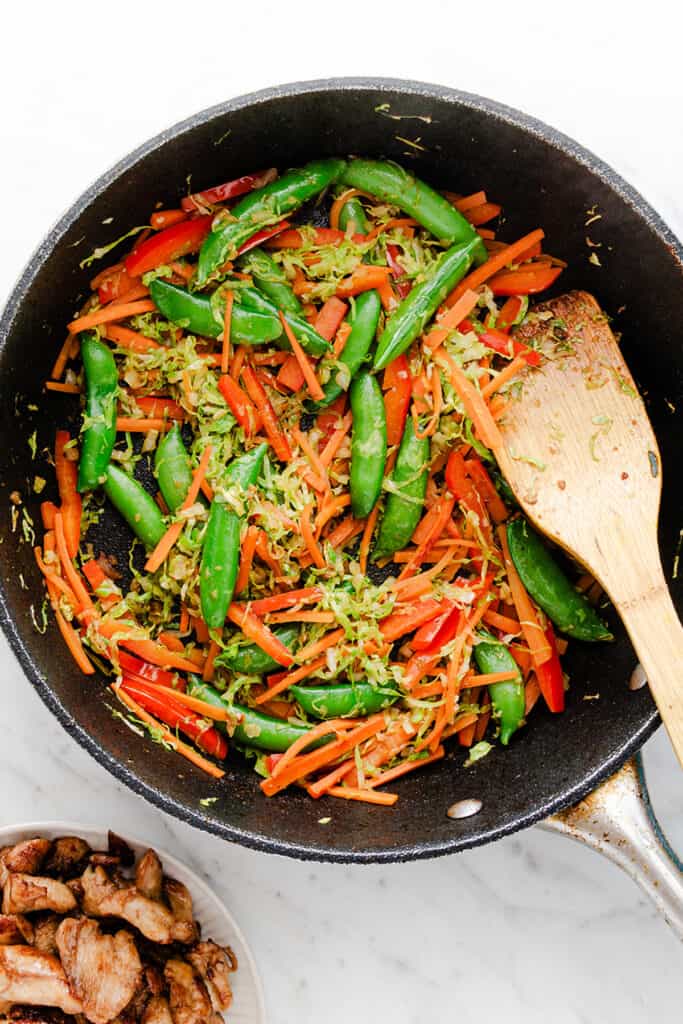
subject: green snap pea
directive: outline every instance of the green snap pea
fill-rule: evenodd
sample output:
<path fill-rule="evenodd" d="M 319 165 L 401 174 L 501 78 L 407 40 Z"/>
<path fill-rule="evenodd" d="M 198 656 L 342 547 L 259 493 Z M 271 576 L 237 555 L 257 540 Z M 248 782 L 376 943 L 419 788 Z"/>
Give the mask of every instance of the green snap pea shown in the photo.
<path fill-rule="evenodd" d="M 106 495 L 128 524 L 133 531 L 148 549 L 154 549 L 164 534 L 166 529 L 161 511 L 152 497 L 139 482 L 114 463 L 110 463 L 103 486 Z"/>
<path fill-rule="evenodd" d="M 356 196 L 353 196 L 345 202 L 341 209 L 339 216 L 339 226 L 341 230 L 345 232 L 350 229 L 352 233 L 367 235 L 369 226 L 362 203 Z"/>
<path fill-rule="evenodd" d="M 338 361 L 347 369 L 335 370 L 323 388 L 326 397 L 315 404 L 315 409 L 327 406 L 337 399 L 349 385 L 344 386 L 338 379 L 343 376 L 347 381 L 351 381 L 364 362 L 374 341 L 381 310 L 381 302 L 377 291 L 371 290 L 356 296 L 353 306 L 346 319 L 351 326 L 351 330 Z"/>
<path fill-rule="evenodd" d="M 367 517 L 374 507 L 381 492 L 387 455 L 387 436 L 385 406 L 381 389 L 376 377 L 365 371 L 354 378 L 350 388 L 350 403 L 353 421 L 352 430 L 350 480 L 351 505 L 354 516 L 359 519 Z"/>
<path fill-rule="evenodd" d="M 292 695 L 306 713 L 316 718 L 324 720 L 332 718 L 362 716 L 376 713 L 394 704 L 401 696 L 396 690 L 374 686 L 368 683 L 350 683 L 325 686 L 312 686 L 308 687 L 296 685 L 290 687 L 288 693 Z"/>
<path fill-rule="evenodd" d="M 522 677 L 516 662 L 507 647 L 486 633 L 485 638 L 473 646 L 473 655 L 480 673 L 509 672 L 516 672 L 514 679 L 488 685 L 488 690 L 494 708 L 498 714 L 500 723 L 500 737 L 502 745 L 507 745 L 511 737 L 523 723 L 525 710 L 525 691 Z"/>
<path fill-rule="evenodd" d="M 234 259 L 241 245 L 258 231 L 281 220 L 338 179 L 346 164 L 342 159 L 326 159 L 311 162 L 300 169 L 290 171 L 267 185 L 248 194 L 232 208 L 229 215 L 215 218 L 211 231 L 202 245 L 199 256 L 197 271 L 197 286 L 201 287 L 211 280 L 226 261 Z"/>
<path fill-rule="evenodd" d="M 483 243 L 470 223 L 450 202 L 425 183 L 396 163 L 358 158 L 349 161 L 340 178 L 343 183 L 368 193 L 396 206 L 416 220 L 429 231 L 443 244 L 464 243 L 474 239 L 477 259 L 481 262 L 487 257 Z"/>
<path fill-rule="evenodd" d="M 507 527 L 507 536 L 511 559 L 526 589 L 559 630 L 579 640 L 590 642 L 612 640 L 613 636 L 584 595 L 578 592 L 554 560 L 546 546 L 524 518 L 520 517 L 510 522 Z"/>
<path fill-rule="evenodd" d="M 390 316 L 379 339 L 374 362 L 374 370 L 383 369 L 406 350 L 418 336 L 454 287 L 465 275 L 472 265 L 477 243 L 470 241 L 463 244 L 458 243 L 443 253 L 430 271 L 428 278 L 415 286 Z"/>
<path fill-rule="evenodd" d="M 205 337 L 217 338 L 223 333 L 223 320 L 216 318 L 209 296 L 191 292 L 158 278 L 150 282 L 150 296 L 162 315 L 172 322 L 184 327 L 192 333 Z M 235 343 L 252 346 L 265 344 L 277 340 L 282 334 L 282 326 L 276 314 L 271 311 L 266 315 L 234 302 L 231 317 L 231 338 Z"/>
<path fill-rule="evenodd" d="M 230 645 L 216 657 L 215 664 L 227 668 L 233 672 L 248 675 L 262 676 L 268 673 L 280 670 L 282 666 L 254 643 L 235 646 Z M 290 624 L 276 627 L 272 631 L 285 646 L 292 650 L 299 636 L 300 626 Z"/>
<path fill-rule="evenodd" d="M 303 307 L 297 296 L 295 295 L 283 269 L 266 251 L 256 248 L 240 258 L 239 264 L 240 270 L 251 275 L 256 286 L 276 307 L 284 312 L 303 317 Z"/>
<path fill-rule="evenodd" d="M 272 753 L 283 753 L 296 741 L 310 731 L 310 727 L 291 723 L 287 721 L 269 716 L 245 706 L 224 701 L 218 691 L 195 676 L 190 676 L 189 694 L 216 707 L 234 711 L 240 720 L 234 725 L 221 722 L 214 723 L 217 730 L 230 734 L 237 743 Z M 333 738 L 331 733 L 330 737 L 321 737 L 305 749 L 313 749 L 322 745 Z"/>
<path fill-rule="evenodd" d="M 210 629 L 222 629 L 233 594 L 238 570 L 242 518 L 227 504 L 217 497 L 212 501 L 202 551 L 200 570 L 200 601 L 203 619 Z M 245 490 L 257 481 L 268 445 L 264 443 L 251 451 L 234 460 L 227 469 L 225 475 L 226 482 L 235 484 Z"/>
<path fill-rule="evenodd" d="M 86 405 L 83 421 L 84 425 L 79 465 L 78 492 L 91 491 L 104 482 L 111 455 L 116 439 L 116 423 L 118 380 L 118 373 L 115 361 L 110 349 L 93 334 L 85 333 L 80 337 L 81 355 L 85 373 L 86 391 Z"/>
<path fill-rule="evenodd" d="M 239 303 L 233 304 L 233 311 L 240 305 L 244 308 L 275 317 L 280 329 L 280 333 L 275 340 L 285 347 L 290 348 L 285 333 L 278 315 L 278 307 L 264 294 L 259 289 L 248 286 L 241 286 L 238 293 Z M 303 317 L 283 310 L 285 319 L 304 350 L 314 356 L 320 356 L 330 351 L 331 346 Z"/>
<path fill-rule="evenodd" d="M 179 424 L 175 423 L 160 441 L 155 452 L 155 473 L 162 496 L 171 513 L 175 513 L 185 500 L 192 482 L 193 476 L 191 460 L 183 442 Z"/>
<path fill-rule="evenodd" d="M 416 438 L 412 418 L 408 417 L 391 480 L 391 487 L 389 491 L 374 553 L 375 558 L 387 556 L 404 547 L 410 539 L 421 517 L 427 485 L 430 450 L 430 438 Z"/>

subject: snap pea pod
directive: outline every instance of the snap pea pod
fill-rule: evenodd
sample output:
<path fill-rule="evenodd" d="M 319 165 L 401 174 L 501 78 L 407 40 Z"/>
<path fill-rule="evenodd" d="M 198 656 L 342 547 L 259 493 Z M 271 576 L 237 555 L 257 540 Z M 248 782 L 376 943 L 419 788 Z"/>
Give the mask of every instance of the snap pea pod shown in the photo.
<path fill-rule="evenodd" d="M 303 317 L 303 306 L 293 291 L 282 267 L 264 249 L 256 248 L 240 258 L 239 265 L 240 270 L 251 275 L 257 288 L 279 309 L 284 312 Z"/>
<path fill-rule="evenodd" d="M 332 718 L 362 716 L 376 713 L 392 705 L 401 697 L 396 690 L 374 686 L 368 683 L 349 683 L 325 686 L 291 686 L 288 691 L 295 699 L 306 713 L 316 718 L 324 720 Z"/>
<path fill-rule="evenodd" d="M 387 452 L 386 414 L 382 392 L 377 378 L 367 372 L 360 374 L 352 381 L 350 391 L 350 403 L 353 420 L 351 450 L 350 483 L 351 504 L 354 517 L 360 519 L 367 517 L 376 503 L 382 488 Z"/>
<path fill-rule="evenodd" d="M 223 319 L 216 319 L 209 296 L 191 292 L 158 278 L 150 282 L 150 296 L 162 315 L 172 322 L 184 327 L 191 333 L 205 337 L 217 338 L 223 331 Z M 231 318 L 231 338 L 235 343 L 252 346 L 265 344 L 279 339 L 283 332 L 279 318 L 271 310 L 265 315 L 239 303 L 234 303 Z"/>
<path fill-rule="evenodd" d="M 525 710 L 525 691 L 522 677 L 516 662 L 507 647 L 486 633 L 484 639 L 473 646 L 473 655 L 480 673 L 515 672 L 517 676 L 512 680 L 489 684 L 488 690 L 494 708 L 499 715 L 501 744 L 507 745 L 511 737 L 523 722 Z"/>
<path fill-rule="evenodd" d="M 416 438 L 412 418 L 408 417 L 391 480 L 392 487 L 388 495 L 375 549 L 375 558 L 387 556 L 404 547 L 410 539 L 421 517 L 427 485 L 430 450 L 430 438 Z"/>
<path fill-rule="evenodd" d="M 269 716 L 245 706 L 224 701 L 216 689 L 195 676 L 189 676 L 189 692 L 191 696 L 201 699 L 215 707 L 232 710 L 241 718 L 234 726 L 221 722 L 216 722 L 215 727 L 222 732 L 229 733 L 236 742 L 246 746 L 273 753 L 283 753 L 297 740 L 311 730 L 309 726 L 297 725 L 284 720 Z M 333 738 L 321 737 L 304 749 L 313 749 L 322 745 Z"/>
<path fill-rule="evenodd" d="M 290 171 L 274 181 L 248 194 L 232 208 L 229 215 L 215 218 L 212 229 L 202 245 L 199 256 L 197 271 L 197 286 L 201 287 L 211 280 L 226 261 L 234 259 L 241 245 L 258 231 L 284 218 L 336 180 L 344 169 L 346 161 L 339 159 L 326 159 L 311 162 L 300 169 Z"/>
<path fill-rule="evenodd" d="M 349 161 L 340 177 L 342 182 L 379 198 L 398 207 L 416 220 L 444 244 L 464 243 L 474 239 L 477 259 L 481 262 L 486 258 L 486 251 L 482 241 L 469 221 L 446 199 L 429 186 L 399 165 L 392 162 L 358 158 Z"/>
<path fill-rule="evenodd" d="M 355 196 L 353 196 L 344 203 L 339 215 L 339 226 L 341 230 L 345 232 L 350 228 L 353 233 L 366 235 L 369 229 L 369 225 L 361 201 Z"/>
<path fill-rule="evenodd" d="M 337 399 L 345 389 L 338 379 L 342 373 L 350 382 L 359 370 L 366 358 L 374 340 L 381 310 L 381 302 L 378 294 L 374 289 L 356 296 L 353 306 L 346 319 L 351 326 L 351 330 L 338 361 L 346 367 L 346 371 L 335 371 L 323 387 L 325 398 L 314 404 L 315 409 L 325 407 Z"/>
<path fill-rule="evenodd" d="M 111 455 L 116 439 L 116 422 L 118 382 L 118 371 L 111 350 L 92 333 L 82 333 L 80 339 L 81 355 L 85 373 L 86 391 L 86 405 L 83 419 L 84 425 L 79 464 L 78 491 L 83 492 L 94 489 L 104 482 Z"/>
<path fill-rule="evenodd" d="M 292 329 L 297 339 L 305 351 L 314 356 L 320 356 L 330 351 L 331 346 L 303 317 L 283 310 L 286 321 Z M 233 310 L 240 305 L 244 308 L 275 317 L 281 332 L 275 340 L 285 347 L 289 348 L 285 333 L 278 315 L 278 308 L 268 297 L 256 288 L 249 286 L 242 286 L 239 291 L 239 304 L 233 304 Z"/>
<path fill-rule="evenodd" d="M 507 536 L 511 559 L 526 589 L 559 630 L 579 640 L 591 642 L 612 640 L 613 636 L 584 595 L 578 592 L 551 556 L 550 552 L 523 517 L 510 521 L 507 527 Z"/>
<path fill-rule="evenodd" d="M 200 604 L 204 621 L 211 630 L 223 627 L 233 594 L 238 570 L 242 518 L 228 504 L 217 497 L 212 501 L 202 551 L 200 570 Z M 257 481 L 268 445 L 262 442 L 258 447 L 234 460 L 225 472 L 225 482 L 236 484 L 245 490 Z"/>
<path fill-rule="evenodd" d="M 255 644 L 247 644 L 234 647 L 229 646 L 216 657 L 215 664 L 227 668 L 236 673 L 261 676 L 271 672 L 281 670 L 282 666 L 263 650 Z M 282 625 L 271 630 L 283 644 L 291 650 L 294 646 L 298 638 L 300 629 L 298 625 Z"/>
<path fill-rule="evenodd" d="M 179 425 L 175 422 L 170 430 L 162 437 L 156 449 L 154 467 L 156 476 L 162 496 L 171 513 L 175 513 L 183 502 L 188 493 L 193 477 L 191 460 L 183 442 Z"/>
<path fill-rule="evenodd" d="M 152 497 L 139 482 L 114 463 L 110 463 L 103 486 L 106 495 L 123 517 L 133 531 L 148 549 L 153 549 L 164 534 L 166 529 L 161 511 Z"/>
<path fill-rule="evenodd" d="M 430 270 L 428 278 L 415 286 L 390 316 L 379 339 L 374 362 L 374 370 L 383 369 L 406 350 L 418 336 L 454 287 L 465 275 L 472 265 L 477 245 L 475 241 L 456 244 L 442 254 Z"/>

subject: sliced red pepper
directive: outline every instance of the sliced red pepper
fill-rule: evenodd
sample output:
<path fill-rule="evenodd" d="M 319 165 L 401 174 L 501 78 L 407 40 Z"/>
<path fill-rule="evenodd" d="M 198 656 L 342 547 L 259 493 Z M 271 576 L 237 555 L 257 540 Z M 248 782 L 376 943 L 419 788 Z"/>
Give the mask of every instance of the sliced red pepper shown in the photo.
<path fill-rule="evenodd" d="M 120 649 L 118 660 L 123 673 L 127 675 L 134 675 L 160 685 L 176 688 L 179 678 L 177 674 L 152 664 L 129 653 Z"/>
<path fill-rule="evenodd" d="M 392 276 L 396 279 L 403 277 L 406 272 L 398 260 L 401 252 L 400 248 L 394 244 L 388 243 L 386 247 L 387 263 L 392 272 Z M 412 283 L 409 281 L 398 281 L 397 279 L 395 286 L 396 292 L 402 300 L 412 289 Z"/>
<path fill-rule="evenodd" d="M 323 451 L 327 443 L 335 432 L 335 431 L 341 427 L 346 406 L 347 398 L 346 394 L 342 394 L 324 410 L 319 413 L 316 420 L 316 428 L 321 432 L 321 436 L 319 440 L 319 450 Z"/>
<path fill-rule="evenodd" d="M 160 266 L 166 265 L 188 254 L 198 251 L 210 229 L 212 220 L 209 214 L 178 223 L 148 238 L 134 249 L 125 262 L 125 268 L 130 277 L 137 277 Z"/>
<path fill-rule="evenodd" d="M 402 354 L 392 361 L 385 369 L 383 379 L 384 398 L 387 426 L 387 442 L 390 447 L 401 443 L 411 399 L 412 382 L 408 360 L 406 355 Z"/>
<path fill-rule="evenodd" d="M 268 773 L 272 775 L 273 770 L 277 764 L 282 758 L 285 755 L 281 753 L 276 753 L 274 754 L 270 754 L 265 757 L 265 765 Z"/>
<path fill-rule="evenodd" d="M 482 499 L 468 474 L 464 456 L 459 448 L 452 451 L 447 463 L 445 473 L 445 482 L 450 491 L 467 510 L 475 512 L 479 517 L 480 523 L 485 524 L 488 519 Z"/>
<path fill-rule="evenodd" d="M 278 175 L 276 167 L 242 176 L 236 179 L 185 197 L 181 201 L 181 208 L 187 211 L 198 210 L 202 211 L 205 207 L 227 201 L 266 185 L 275 180 Z"/>
<path fill-rule="evenodd" d="M 535 667 L 536 675 L 541 692 L 550 711 L 555 713 L 562 712 L 565 707 L 565 695 L 563 675 L 554 632 L 551 624 L 548 625 L 545 631 L 545 636 L 552 650 L 552 655 L 550 659 L 542 664 Z"/>
<path fill-rule="evenodd" d="M 199 748 L 222 761 L 227 755 L 228 749 L 227 740 L 212 726 L 206 724 L 206 720 L 173 699 L 171 695 L 167 696 L 151 691 L 144 685 L 144 681 L 129 678 L 124 675 L 121 686 L 143 709 L 154 716 L 174 730 L 178 730 L 188 736 Z"/>
<path fill-rule="evenodd" d="M 286 388 L 295 393 L 301 390 L 305 383 L 305 379 L 299 363 L 295 355 L 291 353 L 282 365 L 276 377 L 277 384 Z"/>
<path fill-rule="evenodd" d="M 184 419 L 185 415 L 184 411 L 180 405 L 173 400 L 169 398 L 150 396 L 142 396 L 135 399 L 136 403 L 146 417 L 153 418 L 167 418 L 180 421 Z"/>
<path fill-rule="evenodd" d="M 509 358 L 519 355 L 523 356 L 527 364 L 535 366 L 540 365 L 540 353 L 522 344 L 505 332 L 490 328 L 483 331 L 477 331 L 471 321 L 466 319 L 462 321 L 458 328 L 461 333 L 475 331 L 477 338 L 482 344 L 496 352 Z"/>
<path fill-rule="evenodd" d="M 497 525 L 505 520 L 508 516 L 508 511 L 481 459 L 477 455 L 471 454 L 465 462 L 465 469 L 484 502 L 493 522 Z"/>
<path fill-rule="evenodd" d="M 248 436 L 257 431 L 261 422 L 261 418 L 255 406 L 234 378 L 225 374 L 220 376 L 218 383 L 219 389 L 235 418 Z"/>
<path fill-rule="evenodd" d="M 525 300 L 520 296 L 515 295 L 508 298 L 500 310 L 496 319 L 496 325 L 498 329 L 506 331 L 515 323 L 521 312 Z"/>
<path fill-rule="evenodd" d="M 495 296 L 523 295 L 532 294 L 545 290 L 555 281 L 562 271 L 563 267 L 554 267 L 545 262 L 540 262 L 536 264 L 528 264 L 515 270 L 505 270 L 498 273 L 489 280 L 488 285 Z"/>
<path fill-rule="evenodd" d="M 131 289 L 135 283 L 128 274 L 125 268 L 121 267 L 114 271 L 102 281 L 98 287 L 98 297 L 101 304 L 106 304 L 119 298 Z"/>
<path fill-rule="evenodd" d="M 449 619 L 455 607 L 454 601 L 450 600 L 445 600 L 441 602 L 443 610 L 433 619 L 418 629 L 411 642 L 411 645 L 415 651 L 426 651 L 430 649 L 435 642 L 448 619 Z"/>
<path fill-rule="evenodd" d="M 286 231 L 289 227 L 289 222 L 283 221 L 275 225 L 261 229 L 249 238 L 238 250 L 238 255 L 241 255 L 258 246 L 268 239 L 273 238 Z"/>

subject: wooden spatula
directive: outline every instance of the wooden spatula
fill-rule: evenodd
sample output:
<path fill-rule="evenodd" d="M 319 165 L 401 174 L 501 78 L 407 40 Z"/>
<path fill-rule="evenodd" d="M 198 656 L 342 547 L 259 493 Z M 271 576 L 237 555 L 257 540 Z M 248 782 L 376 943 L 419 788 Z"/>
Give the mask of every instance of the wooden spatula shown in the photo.
<path fill-rule="evenodd" d="M 548 357 L 539 368 L 523 371 L 519 396 L 512 399 L 499 425 L 504 443 L 496 453 L 502 471 L 531 522 L 590 571 L 606 591 L 621 616 L 635 648 L 678 757 L 683 766 L 683 632 L 665 582 L 658 549 L 657 524 L 662 482 L 662 469 L 657 444 L 643 404 L 607 320 L 592 295 L 576 291 L 537 308 L 534 323 L 523 326 L 517 338 L 537 337 Z"/>

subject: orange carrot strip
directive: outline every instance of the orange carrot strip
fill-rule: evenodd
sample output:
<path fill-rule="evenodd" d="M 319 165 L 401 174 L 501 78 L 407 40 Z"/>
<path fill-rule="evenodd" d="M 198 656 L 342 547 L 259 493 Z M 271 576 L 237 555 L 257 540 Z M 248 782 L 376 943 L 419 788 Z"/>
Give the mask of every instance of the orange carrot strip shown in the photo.
<path fill-rule="evenodd" d="M 333 354 L 336 359 L 338 359 L 344 349 L 352 330 L 351 325 L 347 322 L 342 322 L 336 333 L 333 348 Z"/>
<path fill-rule="evenodd" d="M 467 220 L 475 227 L 485 224 L 499 215 L 503 208 L 498 204 L 487 202 L 483 202 L 477 206 L 469 209 L 466 215 Z"/>
<path fill-rule="evenodd" d="M 293 428 L 291 432 L 292 437 L 303 451 L 317 477 L 329 486 L 329 481 L 327 481 L 327 475 L 325 466 L 322 462 L 321 456 L 315 450 L 310 441 L 302 431 L 297 428 Z"/>
<path fill-rule="evenodd" d="M 493 611 L 486 611 L 483 621 L 491 625 L 509 635 L 518 635 L 521 631 L 520 623 L 516 620 Z"/>
<path fill-rule="evenodd" d="M 364 197 L 365 193 L 355 188 L 351 188 L 342 193 L 331 205 L 329 215 L 329 226 L 334 230 L 339 230 L 339 218 L 344 205 L 353 197 L 360 195 Z"/>
<path fill-rule="evenodd" d="M 383 785 L 416 769 L 423 767 L 444 757 L 445 750 L 441 745 L 436 751 L 425 758 L 405 761 L 393 768 L 387 770 L 376 776 L 368 778 L 366 783 L 368 787 L 372 789 Z"/>
<path fill-rule="evenodd" d="M 43 561 L 40 546 L 34 547 L 34 556 L 39 569 L 45 578 L 49 590 L 52 585 L 64 595 L 70 603 L 74 613 L 78 612 L 80 607 L 79 602 L 68 583 Z"/>
<path fill-rule="evenodd" d="M 524 354 L 519 354 L 513 359 L 490 381 L 481 389 L 482 399 L 487 400 L 505 384 L 527 368 L 527 362 Z"/>
<path fill-rule="evenodd" d="M 147 712 L 122 689 L 117 684 L 112 684 L 111 688 L 121 702 L 125 704 L 135 715 L 140 720 L 153 727 L 160 737 L 179 754 L 214 778 L 219 779 L 224 777 L 225 772 L 206 759 L 193 748 L 179 739 L 176 734 Z"/>
<path fill-rule="evenodd" d="M 188 672 L 196 672 L 197 666 L 194 662 L 172 651 L 166 649 L 163 645 L 143 636 L 135 635 L 135 630 L 139 629 L 136 624 L 129 621 L 107 618 L 103 618 L 96 621 L 94 628 L 101 637 L 113 640 L 117 646 L 122 646 L 143 659 L 164 668 L 172 668 Z"/>
<path fill-rule="evenodd" d="M 245 636 L 256 644 L 276 661 L 285 667 L 289 667 L 293 661 L 293 656 L 289 650 L 269 628 L 251 611 L 233 602 L 228 609 L 227 617 L 233 622 L 240 627 Z"/>
<path fill-rule="evenodd" d="M 145 571 L 154 573 L 162 564 L 174 546 L 184 526 L 184 520 L 176 520 L 168 529 L 159 541 L 145 564 Z M 180 513 L 188 509 L 197 501 L 202 480 L 205 476 L 212 450 L 211 446 L 207 445 L 203 451 L 199 464 L 194 472 L 192 481 L 185 499 L 180 507 Z"/>
<path fill-rule="evenodd" d="M 318 640 L 310 643 L 299 650 L 296 655 L 296 661 L 300 663 L 304 663 L 316 657 L 325 651 L 339 643 L 345 636 L 345 630 L 341 628 L 328 633 Z"/>
<path fill-rule="evenodd" d="M 457 198 L 453 197 L 451 193 L 445 193 L 448 199 L 462 214 L 482 204 L 487 202 L 486 192 L 482 190 L 477 192 L 464 197 Z"/>
<path fill-rule="evenodd" d="M 503 553 L 508 582 L 521 627 L 524 638 L 528 646 L 534 665 L 539 666 L 550 660 L 553 652 L 542 628 L 532 602 L 518 574 L 510 555 L 505 527 L 501 524 L 496 531 Z"/>
<path fill-rule="evenodd" d="M 354 788 L 346 786 L 334 786 L 327 790 L 327 795 L 350 800 L 368 803 L 376 805 L 392 806 L 398 801 L 398 794 L 392 794 L 384 792 L 377 792 L 370 789 Z"/>
<path fill-rule="evenodd" d="M 336 621 L 334 613 L 321 611 L 321 612 L 301 610 L 292 610 L 294 611 L 274 612 L 269 617 L 269 624 L 274 624 L 294 622 L 326 623 L 330 624 Z"/>
<path fill-rule="evenodd" d="M 58 607 L 53 606 L 56 620 L 63 638 L 78 667 L 87 675 L 94 674 L 95 670 L 84 650 L 80 638 L 69 622 L 65 619 Z"/>
<path fill-rule="evenodd" d="M 525 685 L 525 715 L 528 715 L 539 698 L 541 693 L 539 684 L 535 673 L 532 673 Z"/>
<path fill-rule="evenodd" d="M 128 328 L 112 324 L 107 326 L 105 334 L 108 340 L 114 341 L 117 347 L 142 354 L 157 350 L 162 347 L 159 343 L 152 339 L 147 337 L 140 333 Z"/>
<path fill-rule="evenodd" d="M 169 631 L 163 631 L 159 633 L 157 638 L 160 643 L 169 650 L 182 654 L 184 653 L 184 645 L 177 634 Z"/>
<path fill-rule="evenodd" d="M 347 413 L 342 420 L 340 427 L 333 432 L 328 441 L 320 456 L 320 460 L 323 466 L 328 466 L 332 462 L 338 451 L 344 439 L 351 428 L 352 422 L 352 417 L 351 413 Z"/>
<path fill-rule="evenodd" d="M 309 393 L 314 400 L 319 401 L 324 399 L 324 392 L 317 378 L 312 365 L 303 349 L 297 339 L 283 312 L 279 310 L 279 315 L 283 328 L 291 346 L 293 352 L 298 362 L 307 385 Z"/>
<path fill-rule="evenodd" d="M 345 494 L 332 497 L 329 501 L 320 508 L 316 521 L 316 536 L 318 537 L 324 526 L 341 511 L 350 504 L 351 499 L 349 494 Z"/>
<path fill-rule="evenodd" d="M 446 370 L 452 385 L 463 403 L 466 414 L 472 422 L 482 443 L 494 451 L 502 446 L 502 436 L 481 393 L 474 386 L 454 360 L 446 352 L 438 351 L 435 357 L 436 362 Z"/>
<path fill-rule="evenodd" d="M 313 501 L 306 505 L 302 511 L 300 521 L 301 535 L 315 565 L 319 568 L 324 568 L 326 564 L 324 556 L 316 540 L 311 523 L 311 515 L 313 508 Z"/>
<path fill-rule="evenodd" d="M 234 292 L 229 288 L 226 297 L 224 316 L 224 325 L 222 335 L 222 345 L 220 369 L 222 374 L 227 374 L 229 369 L 231 352 L 230 345 L 231 322 L 234 297 Z"/>
<path fill-rule="evenodd" d="M 41 518 L 43 526 L 45 530 L 50 530 L 54 529 L 54 515 L 58 510 L 56 505 L 50 501 L 45 501 L 41 503 Z"/>
<path fill-rule="evenodd" d="M 54 364 L 51 374 L 52 380 L 60 380 L 64 371 L 70 355 L 71 346 L 74 340 L 74 334 L 68 333 Z"/>
<path fill-rule="evenodd" d="M 55 470 L 60 498 L 64 532 L 67 550 L 71 559 L 75 558 L 78 552 L 80 542 L 82 507 L 82 498 L 77 488 L 78 472 L 77 463 L 67 457 L 66 446 L 71 440 L 69 432 L 60 430 L 56 432 L 55 443 Z"/>
<path fill-rule="evenodd" d="M 221 648 L 217 641 L 212 639 L 210 642 L 209 651 L 208 651 L 202 674 L 202 679 L 207 682 L 211 682 L 214 677 L 214 662 L 221 649 Z"/>
<path fill-rule="evenodd" d="M 95 611 L 93 603 L 79 575 L 74 567 L 68 551 L 65 537 L 62 513 L 58 511 L 55 515 L 55 536 L 57 551 L 65 575 L 82 609 L 88 611 Z"/>
<path fill-rule="evenodd" d="M 467 289 L 474 289 L 480 286 L 498 271 L 514 261 L 522 255 L 532 246 L 543 239 L 545 235 L 543 229 L 537 229 L 524 236 L 516 242 L 506 246 L 492 255 L 486 262 L 474 270 L 460 282 L 447 298 L 445 302 L 446 306 L 451 307 Z"/>
<path fill-rule="evenodd" d="M 478 302 L 478 293 L 468 288 L 446 313 L 436 321 L 436 326 L 424 337 L 424 345 L 433 352 L 444 342 L 451 331 L 457 328 L 462 321 L 467 318 Z"/>
<path fill-rule="evenodd" d="M 346 314 L 348 308 L 348 304 L 333 296 L 324 303 L 316 317 L 313 326 L 319 335 L 329 342 L 334 338 Z"/>
<path fill-rule="evenodd" d="M 373 289 L 381 289 L 386 283 L 391 272 L 390 268 L 365 264 L 361 264 L 354 270 L 350 276 L 343 279 L 338 285 L 336 291 L 337 296 L 345 298 L 357 295 L 365 291 Z"/>
<path fill-rule="evenodd" d="M 245 365 L 242 371 L 242 379 L 248 394 L 261 416 L 266 434 L 277 457 L 282 461 L 289 462 L 292 457 L 291 449 L 285 433 L 280 429 L 278 418 L 263 386 L 251 366 Z"/>
<path fill-rule="evenodd" d="M 141 433 L 153 431 L 163 432 L 169 430 L 173 424 L 173 420 L 153 417 L 117 417 L 116 422 L 116 428 L 117 432 L 132 432 Z"/>
<path fill-rule="evenodd" d="M 221 708 L 190 695 L 175 687 L 153 682 L 145 678 L 144 683 L 145 688 L 162 696 L 172 695 L 172 700 L 192 710 L 206 718 L 214 721 L 233 722 L 239 720 L 239 716 L 235 711 L 230 711 L 227 707 Z"/>
<path fill-rule="evenodd" d="M 359 549 L 359 561 L 361 573 L 365 574 L 367 569 L 367 565 L 373 533 L 378 519 L 380 507 L 378 502 L 372 510 L 366 520 Z"/>
<path fill-rule="evenodd" d="M 352 539 L 364 530 L 364 524 L 362 520 L 357 520 L 350 516 L 345 519 L 326 536 L 325 541 L 335 548 L 342 547 Z"/>
<path fill-rule="evenodd" d="M 354 760 L 347 760 L 327 774 L 314 782 L 306 785 L 306 789 L 309 795 L 315 799 L 317 799 L 329 790 L 333 786 L 350 774 L 354 767 Z"/>
<path fill-rule="evenodd" d="M 313 661 L 297 669 L 277 675 L 275 681 L 269 686 L 267 690 L 258 695 L 255 699 L 255 703 L 259 705 L 264 704 L 291 686 L 305 678 L 314 674 L 326 666 L 326 656 L 323 655 Z"/>
<path fill-rule="evenodd" d="M 157 306 L 150 300 L 144 299 L 139 301 L 123 302 L 118 302 L 79 317 L 68 324 L 68 328 L 71 333 L 77 333 L 97 326 L 155 310 Z"/>
<path fill-rule="evenodd" d="M 258 528 L 249 525 L 245 536 L 241 544 L 239 570 L 235 585 L 235 594 L 240 594 L 248 585 L 252 565 L 257 541 L 259 533 Z"/>
<path fill-rule="evenodd" d="M 519 676 L 516 670 L 514 671 L 506 671 L 474 675 L 468 678 L 467 683 L 468 687 L 482 686 L 515 679 Z"/>
<path fill-rule="evenodd" d="M 45 382 L 44 386 L 46 390 L 68 394 L 81 394 L 81 390 L 80 387 L 74 384 L 50 380 Z"/>
<path fill-rule="evenodd" d="M 417 221 L 412 218 L 392 218 L 383 224 L 379 224 L 372 228 L 365 237 L 364 240 L 373 240 L 383 233 L 394 228 L 413 228 L 418 226 Z"/>
<path fill-rule="evenodd" d="M 254 614 L 261 615 L 303 604 L 316 602 L 324 595 L 320 587 L 310 587 L 287 591 L 251 602 L 248 607 Z"/>
<path fill-rule="evenodd" d="M 295 740 L 287 749 L 273 768 L 271 775 L 275 778 L 281 775 L 297 756 L 313 742 L 322 737 L 335 735 L 338 739 L 340 734 L 354 728 L 359 724 L 358 720 L 344 719 L 332 719 L 325 722 L 321 722 Z"/>

